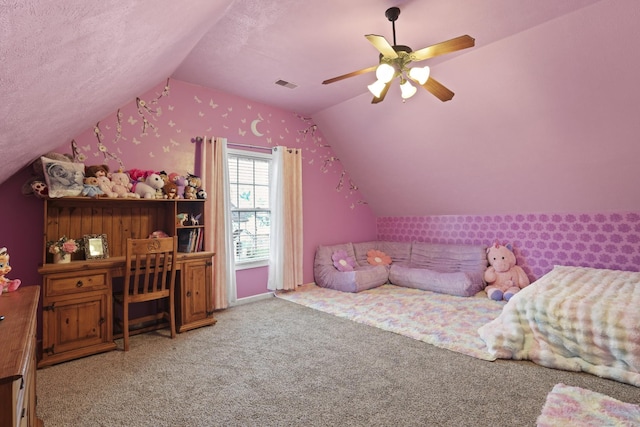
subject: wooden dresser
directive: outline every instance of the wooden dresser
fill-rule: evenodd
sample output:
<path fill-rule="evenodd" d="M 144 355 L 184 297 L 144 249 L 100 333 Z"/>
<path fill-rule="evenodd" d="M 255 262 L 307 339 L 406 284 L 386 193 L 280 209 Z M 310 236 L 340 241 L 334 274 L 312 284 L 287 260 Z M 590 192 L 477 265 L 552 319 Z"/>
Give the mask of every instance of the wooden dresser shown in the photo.
<path fill-rule="evenodd" d="M 0 315 L 4 316 L 4 320 L 0 321 L 0 427 L 18 426 L 25 427 L 44 425 L 36 416 L 36 342 L 37 310 L 39 302 L 40 286 L 22 286 L 16 292 L 0 294 Z"/>

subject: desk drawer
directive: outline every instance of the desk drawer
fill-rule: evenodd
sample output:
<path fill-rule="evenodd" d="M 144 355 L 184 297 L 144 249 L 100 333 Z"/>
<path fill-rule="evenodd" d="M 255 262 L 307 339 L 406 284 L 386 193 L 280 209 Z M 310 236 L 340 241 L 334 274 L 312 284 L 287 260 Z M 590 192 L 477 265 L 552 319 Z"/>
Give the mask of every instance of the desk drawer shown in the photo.
<path fill-rule="evenodd" d="M 104 290 L 109 288 L 109 275 L 107 271 L 93 272 L 93 274 L 69 274 L 51 275 L 47 276 L 45 283 L 45 296 L 50 297 L 62 295 L 74 294 L 80 292 L 86 292 L 100 290 Z"/>

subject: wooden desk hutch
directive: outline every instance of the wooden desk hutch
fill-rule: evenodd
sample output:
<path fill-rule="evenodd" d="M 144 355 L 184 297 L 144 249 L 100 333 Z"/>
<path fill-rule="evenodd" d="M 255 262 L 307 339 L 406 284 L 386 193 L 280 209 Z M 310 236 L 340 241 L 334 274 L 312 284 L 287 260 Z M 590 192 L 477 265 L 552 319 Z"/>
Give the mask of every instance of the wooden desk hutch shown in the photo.
<path fill-rule="evenodd" d="M 124 276 L 126 238 L 147 238 L 153 231 L 161 230 L 184 241 L 190 233 L 203 233 L 206 226 L 204 215 L 205 200 L 130 199 L 66 197 L 45 200 L 44 214 L 43 263 L 38 271 L 43 277 L 42 293 L 43 311 L 42 357 L 37 367 L 41 367 L 85 356 L 115 349 L 112 295 L 112 279 Z M 213 315 L 212 251 L 180 252 L 177 261 L 179 270 L 176 287 L 176 315 L 177 331 L 182 332 L 198 327 L 215 324 L 216 320 Z M 109 258 L 85 260 L 84 251 L 73 254 L 70 263 L 54 264 L 46 243 L 64 236 L 81 240 L 83 235 L 106 234 Z M 181 225 L 177 219 L 179 214 L 187 214 L 191 217 L 200 215 L 198 225 Z"/>

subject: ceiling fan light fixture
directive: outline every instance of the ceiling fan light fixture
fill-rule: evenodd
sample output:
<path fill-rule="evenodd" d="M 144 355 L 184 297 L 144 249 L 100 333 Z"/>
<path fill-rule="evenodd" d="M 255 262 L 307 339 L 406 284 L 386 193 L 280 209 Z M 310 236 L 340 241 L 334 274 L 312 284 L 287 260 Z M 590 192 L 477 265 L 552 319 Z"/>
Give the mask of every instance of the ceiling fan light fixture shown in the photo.
<path fill-rule="evenodd" d="M 411 84 L 408 80 L 405 80 L 400 86 L 401 92 L 401 96 L 403 99 L 407 99 L 412 97 L 417 92 L 417 88 L 412 85 Z"/>
<path fill-rule="evenodd" d="M 428 79 L 430 74 L 430 69 L 429 65 L 424 67 L 414 67 L 409 70 L 409 77 L 420 84 L 420 85 L 424 85 Z"/>
<path fill-rule="evenodd" d="M 376 70 L 376 76 L 378 80 L 384 82 L 382 83 L 387 83 L 392 80 L 396 72 L 395 68 L 389 64 L 385 63 L 381 63 Z"/>
<path fill-rule="evenodd" d="M 409 46 L 397 44 L 396 39 L 395 23 L 401 11 L 398 7 L 391 7 L 384 13 L 388 20 L 392 23 L 393 43 L 388 42 L 383 36 L 375 34 L 366 34 L 365 37 L 379 53 L 379 59 L 378 64 L 322 81 L 322 84 L 329 84 L 348 78 L 375 71 L 377 81 L 367 87 L 374 96 L 371 104 L 376 104 L 384 100 L 394 78 L 399 77 L 403 101 L 415 95 L 417 89 L 408 81 L 411 80 L 443 102 L 451 100 L 455 94 L 436 80 L 430 77 L 430 70 L 429 66 L 409 68 L 410 63 L 423 61 L 438 56 L 475 46 L 475 39 L 468 35 L 464 35 L 413 51 Z"/>
<path fill-rule="evenodd" d="M 378 80 L 375 82 L 367 86 L 370 92 L 377 98 L 379 98 L 382 92 L 386 85 L 386 83 L 380 80 Z"/>

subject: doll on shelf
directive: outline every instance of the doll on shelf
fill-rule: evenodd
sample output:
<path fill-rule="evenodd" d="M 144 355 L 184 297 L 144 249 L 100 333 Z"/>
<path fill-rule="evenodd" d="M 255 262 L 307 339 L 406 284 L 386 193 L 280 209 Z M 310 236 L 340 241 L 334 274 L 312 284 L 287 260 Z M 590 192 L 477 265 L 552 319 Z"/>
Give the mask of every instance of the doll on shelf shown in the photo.
<path fill-rule="evenodd" d="M 13 292 L 19 287 L 21 283 L 21 279 L 15 279 L 11 280 L 5 277 L 11 270 L 9 263 L 9 259 L 10 257 L 5 246 L 0 249 L 0 289 L 2 293 L 7 292 Z"/>

